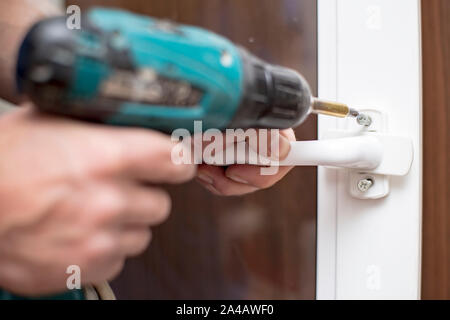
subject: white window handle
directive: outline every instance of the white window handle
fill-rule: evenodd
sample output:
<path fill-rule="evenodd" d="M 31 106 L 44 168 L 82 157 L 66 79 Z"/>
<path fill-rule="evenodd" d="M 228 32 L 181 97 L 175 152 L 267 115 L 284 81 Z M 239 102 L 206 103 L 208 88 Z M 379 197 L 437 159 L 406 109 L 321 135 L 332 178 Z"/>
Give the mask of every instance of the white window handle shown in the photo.
<path fill-rule="evenodd" d="M 291 142 L 291 150 L 286 159 L 279 162 L 271 161 L 269 165 L 290 166 L 323 166 L 340 168 L 359 169 L 367 173 L 402 176 L 409 172 L 413 159 L 413 147 L 411 139 L 407 137 L 403 137 L 386 135 L 373 132 L 365 132 L 355 137 L 354 133 L 336 131 L 327 134 L 327 139 L 311 141 L 301 141 Z M 246 159 L 258 159 L 256 152 L 250 149 Z M 226 165 L 230 165 L 236 163 L 235 158 L 219 164 Z M 249 162 L 249 164 L 266 164 L 270 161 L 265 158 L 260 162 Z M 245 150 L 244 141 L 239 143 L 237 149 Z M 216 155 L 215 158 L 223 159 L 222 155 Z M 226 149 L 224 153 L 230 152 L 234 151 Z"/>
<path fill-rule="evenodd" d="M 347 168 L 370 169 L 376 169 L 380 164 L 383 157 L 383 145 L 377 138 L 370 136 L 358 136 L 352 137 L 311 141 L 299 141 L 291 143 L 291 150 L 286 160 L 280 161 L 280 165 L 311 166 L 323 166 Z"/>

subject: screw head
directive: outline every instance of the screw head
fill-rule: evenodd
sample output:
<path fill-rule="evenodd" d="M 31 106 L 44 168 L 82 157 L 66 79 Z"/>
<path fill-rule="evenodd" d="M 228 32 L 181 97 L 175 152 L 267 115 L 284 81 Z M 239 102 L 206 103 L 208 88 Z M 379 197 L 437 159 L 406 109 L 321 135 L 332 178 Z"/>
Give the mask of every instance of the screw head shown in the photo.
<path fill-rule="evenodd" d="M 373 184 L 373 180 L 370 178 L 367 178 L 359 180 L 357 186 L 358 190 L 362 192 L 366 192 L 371 188 Z"/>
<path fill-rule="evenodd" d="M 363 114 L 359 114 L 356 119 L 358 124 L 362 126 L 368 127 L 372 124 L 372 120 L 370 116 Z"/>

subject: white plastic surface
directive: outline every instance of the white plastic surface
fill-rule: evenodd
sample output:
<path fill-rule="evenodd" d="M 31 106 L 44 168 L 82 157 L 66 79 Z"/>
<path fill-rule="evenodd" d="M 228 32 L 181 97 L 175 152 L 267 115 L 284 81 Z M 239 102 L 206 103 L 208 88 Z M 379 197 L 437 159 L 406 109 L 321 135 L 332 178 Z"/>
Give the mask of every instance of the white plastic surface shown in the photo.
<path fill-rule="evenodd" d="M 279 162 L 274 161 L 270 162 L 267 158 L 258 158 L 258 154 L 252 149 L 247 146 L 245 141 L 238 143 L 236 149 L 246 150 L 245 157 L 238 157 L 246 160 L 245 162 L 255 165 L 260 164 L 266 164 L 284 166 L 323 166 L 339 168 L 347 168 L 363 170 L 368 173 L 405 176 L 409 171 L 413 157 L 413 151 L 411 139 L 406 137 L 400 137 L 385 135 L 373 132 L 332 131 L 326 134 L 327 139 L 311 141 L 301 141 L 291 142 L 291 149 L 287 158 Z M 237 156 L 228 158 L 222 154 L 217 153 L 212 156 L 215 165 L 229 165 L 237 163 Z M 236 154 L 234 145 L 225 150 L 225 153 Z M 254 162 L 249 162 L 249 159 L 254 159 Z"/>
<path fill-rule="evenodd" d="M 342 101 L 356 108 L 375 108 L 384 112 L 389 116 L 389 136 L 410 137 L 413 145 L 414 158 L 409 173 L 405 176 L 390 177 L 389 197 L 375 200 L 358 200 L 349 193 L 348 172 L 320 167 L 318 173 L 318 214 L 317 299 L 420 299 L 421 199 L 421 107 L 420 0 L 319 0 L 318 10 L 319 58 L 319 98 Z M 331 130 L 348 130 L 348 122 L 319 116 L 319 137 Z M 403 150 L 393 150 L 395 155 L 402 155 Z"/>
<path fill-rule="evenodd" d="M 389 176 L 370 173 L 359 172 L 355 171 L 348 171 L 348 185 L 351 196 L 358 199 L 379 199 L 388 196 L 390 189 Z M 373 181 L 373 185 L 367 191 L 363 192 L 358 188 L 358 184 L 361 179 L 369 179 Z"/>
<path fill-rule="evenodd" d="M 378 138 L 371 136 L 358 136 L 354 137 L 349 137 L 316 141 L 300 141 L 291 143 L 291 150 L 286 160 L 280 161 L 280 165 L 313 165 L 328 166 L 344 168 L 355 168 L 372 170 L 378 167 L 382 161 L 383 155 L 383 145 Z"/>
<path fill-rule="evenodd" d="M 366 167 L 365 172 L 369 173 L 389 175 L 400 176 L 406 175 L 410 170 L 413 160 L 414 152 L 411 138 L 371 132 L 356 133 L 360 139 L 371 137 L 377 139 L 379 149 L 370 149 L 376 146 L 373 144 L 368 144 L 364 145 L 363 143 L 354 146 L 358 150 L 359 157 L 362 157 L 368 153 L 375 159 L 375 154 L 379 155 L 379 161 L 377 161 L 377 166 L 373 166 L 372 168 Z M 321 140 L 318 142 L 323 142 L 327 141 L 331 143 L 337 140 L 343 140 L 343 137 L 351 137 L 355 135 L 355 133 L 341 130 L 343 131 L 330 131 L 321 136 L 326 140 Z M 356 150 L 352 150 L 349 144 L 345 150 L 343 147 L 343 151 L 348 153 L 353 156 L 352 152 L 356 152 Z M 355 165 L 350 168 L 357 168 Z M 297 151 L 301 154 L 301 149 Z M 345 167 L 343 166 L 335 166 L 338 167 Z"/>
<path fill-rule="evenodd" d="M 352 168 L 363 169 L 371 171 L 375 170 L 379 165 L 383 164 L 383 153 L 384 146 L 382 137 L 368 135 L 362 136 L 351 136 L 347 137 L 343 136 L 324 140 L 304 141 L 299 141 L 291 142 L 291 149 L 286 159 L 279 162 L 274 161 L 270 162 L 271 165 L 288 166 L 327 166 L 341 168 Z M 237 144 L 237 149 L 247 150 L 245 157 L 247 164 L 250 158 L 255 160 L 252 165 L 263 164 L 268 164 L 270 160 L 266 158 L 260 158 L 261 162 L 257 162 L 258 158 L 258 154 L 250 148 L 246 147 L 246 142 L 241 142 Z M 221 163 L 214 163 L 217 164 L 230 165 L 236 163 L 236 156 L 229 159 L 221 154 L 216 154 L 213 158 L 226 160 Z M 233 150 L 234 146 L 225 150 L 225 153 L 236 154 Z"/>

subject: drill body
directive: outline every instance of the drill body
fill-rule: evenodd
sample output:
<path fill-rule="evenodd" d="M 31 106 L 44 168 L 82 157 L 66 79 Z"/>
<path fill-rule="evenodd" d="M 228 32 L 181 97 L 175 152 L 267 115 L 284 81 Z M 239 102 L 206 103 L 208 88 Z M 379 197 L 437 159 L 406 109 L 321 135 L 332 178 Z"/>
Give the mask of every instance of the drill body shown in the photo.
<path fill-rule="evenodd" d="M 214 128 L 289 128 L 297 125 L 305 119 L 310 111 L 311 93 L 308 85 L 301 75 L 290 69 L 268 64 L 221 36 L 200 28 L 175 24 L 169 21 L 150 18 L 118 10 L 99 8 L 88 11 L 83 17 L 81 30 L 67 29 L 65 17 L 47 19 L 39 22 L 30 29 L 21 46 L 17 66 L 17 85 L 40 109 L 57 114 L 115 125 L 147 127 L 169 133 L 178 128 L 183 128 L 193 131 L 194 120 L 203 120 L 203 129 Z"/>

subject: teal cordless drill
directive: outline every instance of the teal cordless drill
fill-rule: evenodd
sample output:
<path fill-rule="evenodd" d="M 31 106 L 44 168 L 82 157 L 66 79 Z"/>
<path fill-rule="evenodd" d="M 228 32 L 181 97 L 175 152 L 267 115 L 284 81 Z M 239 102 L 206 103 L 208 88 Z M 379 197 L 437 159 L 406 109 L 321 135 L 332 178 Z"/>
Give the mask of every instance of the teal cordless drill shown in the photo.
<path fill-rule="evenodd" d="M 17 84 L 21 92 L 27 94 L 37 107 L 45 111 L 82 119 L 116 125 L 146 127 L 169 133 L 178 128 L 193 130 L 195 120 L 203 120 L 202 129 L 215 128 L 289 128 L 300 124 L 311 111 L 342 117 L 359 115 L 357 111 L 342 104 L 313 99 L 308 83 L 294 70 L 266 63 L 221 36 L 200 28 L 182 25 L 112 9 L 96 8 L 83 15 L 81 30 L 70 30 L 66 25 L 66 17 L 50 18 L 39 22 L 30 29 L 21 46 L 17 66 Z"/>

